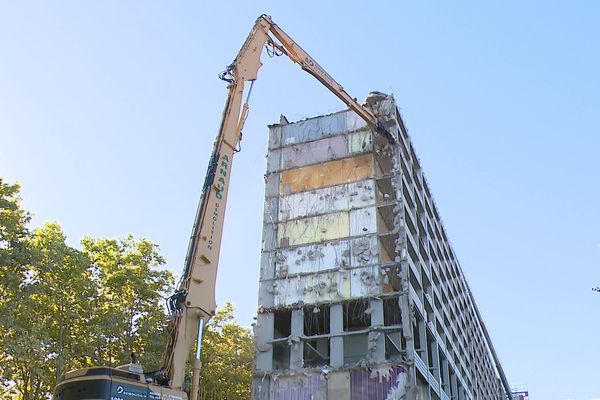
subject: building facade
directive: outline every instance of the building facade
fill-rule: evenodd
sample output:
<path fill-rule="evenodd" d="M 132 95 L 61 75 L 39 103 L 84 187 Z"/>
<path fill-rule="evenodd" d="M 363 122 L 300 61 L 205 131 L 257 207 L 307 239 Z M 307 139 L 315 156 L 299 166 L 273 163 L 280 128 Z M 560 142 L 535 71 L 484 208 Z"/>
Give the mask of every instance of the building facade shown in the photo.
<path fill-rule="evenodd" d="M 365 102 L 385 124 L 392 137 L 376 134 L 355 114 L 349 110 L 292 123 L 285 121 L 270 127 L 267 163 L 262 257 L 260 268 L 259 304 L 255 330 L 257 344 L 252 399 L 271 400 L 337 399 L 341 400 L 434 399 L 504 399 L 501 368 L 494 360 L 495 353 L 448 238 L 416 155 L 393 98 L 380 93 L 372 93 Z"/>

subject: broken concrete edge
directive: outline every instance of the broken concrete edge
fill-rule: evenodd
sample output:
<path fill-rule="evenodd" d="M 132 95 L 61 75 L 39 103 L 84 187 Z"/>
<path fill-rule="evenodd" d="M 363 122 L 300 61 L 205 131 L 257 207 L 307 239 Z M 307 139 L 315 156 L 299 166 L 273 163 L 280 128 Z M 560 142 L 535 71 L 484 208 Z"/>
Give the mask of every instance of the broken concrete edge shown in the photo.
<path fill-rule="evenodd" d="M 330 113 L 307 117 L 297 120 L 293 121 L 289 121 L 285 115 L 280 115 L 280 121 L 281 122 L 267 125 L 268 128 L 274 128 L 288 125 L 292 125 L 324 117 L 327 117 L 335 115 L 344 113 L 350 110 L 350 108 L 346 108 Z M 393 100 L 393 95 L 388 95 L 382 92 L 376 91 L 371 91 L 363 103 L 363 106 L 370 108 L 372 103 L 378 99 L 384 100 L 384 97 L 391 97 Z"/>
<path fill-rule="evenodd" d="M 304 303 L 300 301 L 289 305 L 283 306 L 271 306 L 267 307 L 259 305 L 257 309 L 257 314 L 261 314 L 270 313 L 281 310 L 302 309 L 308 306 L 311 307 L 330 306 L 331 305 L 340 303 L 340 300 L 333 300 L 316 303 Z M 380 300 L 393 298 L 397 297 L 401 295 L 405 295 L 409 292 L 406 290 L 401 290 L 399 291 L 395 291 L 387 292 L 382 294 L 355 298 L 355 300 Z"/>

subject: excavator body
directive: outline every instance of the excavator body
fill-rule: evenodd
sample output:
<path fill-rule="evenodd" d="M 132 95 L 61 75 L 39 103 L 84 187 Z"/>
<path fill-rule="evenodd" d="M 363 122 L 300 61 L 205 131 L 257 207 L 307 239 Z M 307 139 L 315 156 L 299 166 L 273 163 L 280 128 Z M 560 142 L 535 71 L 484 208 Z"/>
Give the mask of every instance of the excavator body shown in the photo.
<path fill-rule="evenodd" d="M 153 377 L 143 373 L 140 366 L 131 364 L 121 367 L 92 367 L 75 370 L 65 373 L 58 381 L 53 394 L 53 400 L 83 400 L 87 399 L 120 400 L 187 400 L 188 396 L 185 391 L 177 390 L 153 383 Z"/>

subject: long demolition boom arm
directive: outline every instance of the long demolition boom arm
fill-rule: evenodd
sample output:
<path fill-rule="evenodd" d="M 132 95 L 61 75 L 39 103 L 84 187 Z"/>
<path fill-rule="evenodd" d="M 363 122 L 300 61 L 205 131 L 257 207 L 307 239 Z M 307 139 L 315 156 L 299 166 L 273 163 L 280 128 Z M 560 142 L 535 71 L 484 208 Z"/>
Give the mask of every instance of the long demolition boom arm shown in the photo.
<path fill-rule="evenodd" d="M 184 272 L 178 290 L 169 302 L 173 317 L 170 324 L 170 339 L 163 358 L 163 372 L 172 388 L 181 389 L 184 382 L 185 367 L 188 356 L 197 340 L 201 337 L 203 325 L 214 313 L 216 307 L 215 298 L 215 285 L 232 161 L 241 137 L 241 132 L 248 109 L 248 99 L 241 105 L 246 82 L 255 82 L 261 63 L 260 58 L 263 47 L 268 44 L 276 51 L 283 53 L 322 83 L 351 109 L 367 122 L 369 126 L 393 140 L 372 111 L 362 106 L 353 98 L 305 51 L 267 16 L 262 14 L 258 19 L 233 62 L 220 77 L 229 82 L 227 89 L 228 93 L 220 127 L 214 145 L 187 253 Z M 199 344 L 194 362 L 191 392 L 191 399 L 196 400 L 200 366 Z M 273 35 L 277 43 L 269 34 Z"/>

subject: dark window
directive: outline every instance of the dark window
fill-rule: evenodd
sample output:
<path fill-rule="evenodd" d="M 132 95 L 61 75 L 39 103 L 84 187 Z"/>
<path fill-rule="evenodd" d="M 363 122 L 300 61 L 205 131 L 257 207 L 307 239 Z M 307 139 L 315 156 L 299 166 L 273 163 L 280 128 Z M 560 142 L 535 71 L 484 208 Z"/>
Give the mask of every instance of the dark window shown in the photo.
<path fill-rule="evenodd" d="M 53 397 L 54 400 L 77 400 L 90 398 L 105 399 L 110 399 L 110 393 L 111 383 L 109 379 L 92 379 L 94 380 L 76 381 L 72 382 L 68 380 L 57 386 L 54 392 Z"/>
<path fill-rule="evenodd" d="M 367 300 L 356 300 L 354 301 L 346 302 L 343 307 L 344 327 L 344 331 L 352 331 L 367 329 L 371 323 L 369 303 Z"/>
<path fill-rule="evenodd" d="M 287 341 L 277 342 L 273 343 L 273 370 L 284 370 L 290 368 L 290 347 Z"/>
<path fill-rule="evenodd" d="M 291 310 L 287 310 L 276 310 L 274 313 L 274 333 L 273 337 L 276 339 L 279 338 L 283 338 L 287 337 L 291 335 Z"/>
<path fill-rule="evenodd" d="M 274 333 L 273 335 L 274 339 L 288 338 L 291 334 L 291 310 L 285 309 L 274 311 Z M 275 342 L 273 344 L 273 369 L 276 370 L 290 369 L 290 348 L 288 340 Z"/>
<path fill-rule="evenodd" d="M 387 326 L 396 325 L 400 325 L 402 320 L 401 321 L 401 316 L 399 304 L 399 297 L 393 297 L 391 298 L 387 298 L 383 300 L 384 325 Z"/>
<path fill-rule="evenodd" d="M 304 317 L 304 334 L 307 336 L 330 334 L 330 309 L 328 305 L 320 305 L 322 306 L 305 307 L 303 311 Z"/>
<path fill-rule="evenodd" d="M 140 377 L 138 374 L 132 373 L 125 371 L 116 369 L 112 369 L 112 375 L 115 376 L 127 379 L 138 381 L 140 381 Z"/>
<path fill-rule="evenodd" d="M 304 367 L 317 367 L 329 364 L 330 356 L 330 349 L 329 338 L 318 338 L 312 339 L 304 340 Z"/>

